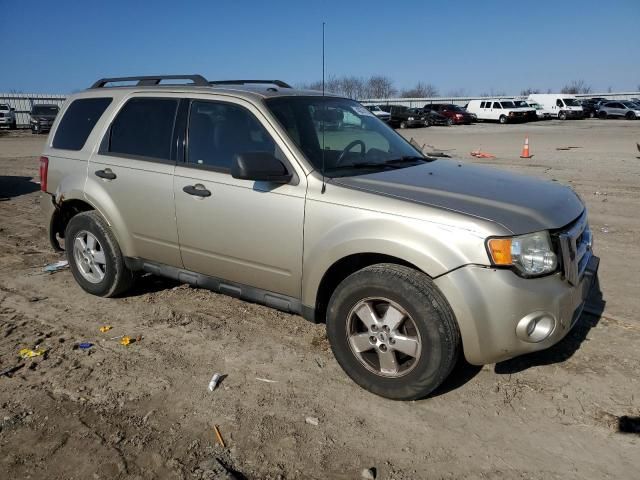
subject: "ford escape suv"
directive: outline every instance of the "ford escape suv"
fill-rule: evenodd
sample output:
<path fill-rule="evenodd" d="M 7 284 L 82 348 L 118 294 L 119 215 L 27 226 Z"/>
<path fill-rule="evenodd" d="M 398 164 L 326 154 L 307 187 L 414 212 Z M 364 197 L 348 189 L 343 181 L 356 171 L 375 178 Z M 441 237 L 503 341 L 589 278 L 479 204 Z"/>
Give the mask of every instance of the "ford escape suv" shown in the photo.
<path fill-rule="evenodd" d="M 315 92 L 295 90 L 282 81 L 248 80 L 209 82 L 200 75 L 103 79 L 67 100 L 53 125 L 40 164 L 43 207 L 53 248 L 64 248 L 77 283 L 90 294 L 108 297 L 125 294 L 138 272 L 149 272 L 324 322 L 334 355 L 347 374 L 363 388 L 392 399 L 414 399 L 427 395 L 447 377 L 461 353 L 472 364 L 490 363 L 550 347 L 564 337 L 577 321 L 598 267 L 584 204 L 570 188 L 489 168 L 425 156 L 356 101 Z"/>

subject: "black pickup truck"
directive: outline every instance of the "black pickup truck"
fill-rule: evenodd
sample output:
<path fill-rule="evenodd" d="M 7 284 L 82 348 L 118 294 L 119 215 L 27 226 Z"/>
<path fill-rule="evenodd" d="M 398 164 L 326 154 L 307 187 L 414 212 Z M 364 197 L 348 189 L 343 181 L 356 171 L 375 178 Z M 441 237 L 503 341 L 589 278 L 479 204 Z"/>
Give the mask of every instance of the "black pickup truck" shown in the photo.
<path fill-rule="evenodd" d="M 422 109 L 408 107 L 400 105 L 386 105 L 379 107 L 383 110 L 391 114 L 388 123 L 394 127 L 398 127 L 402 129 L 412 127 L 422 127 L 429 126 L 428 117 Z"/>

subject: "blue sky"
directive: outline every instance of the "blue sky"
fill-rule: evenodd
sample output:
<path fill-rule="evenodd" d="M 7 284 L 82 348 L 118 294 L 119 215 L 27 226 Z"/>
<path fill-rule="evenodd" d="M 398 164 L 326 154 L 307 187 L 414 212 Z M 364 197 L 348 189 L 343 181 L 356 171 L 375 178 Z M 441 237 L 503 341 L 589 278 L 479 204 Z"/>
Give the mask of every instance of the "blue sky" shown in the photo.
<path fill-rule="evenodd" d="M 389 1 L 219 1 L 80 1 L 0 0 L 0 19 L 4 39 L 0 47 L 0 92 L 14 90 L 26 92 L 65 93 L 85 88 L 99 77 L 135 74 L 200 73 L 211 79 L 246 78 L 277 78 L 296 84 L 321 78 L 321 23 L 326 21 L 326 74 L 366 76 L 383 73 L 393 79 L 398 89 L 410 87 L 418 81 L 435 84 L 443 95 L 457 90 L 473 96 L 492 90 L 515 94 L 528 87 L 556 90 L 572 80 L 583 79 L 597 91 L 636 90 L 640 84 L 640 0 L 584 1 Z"/>

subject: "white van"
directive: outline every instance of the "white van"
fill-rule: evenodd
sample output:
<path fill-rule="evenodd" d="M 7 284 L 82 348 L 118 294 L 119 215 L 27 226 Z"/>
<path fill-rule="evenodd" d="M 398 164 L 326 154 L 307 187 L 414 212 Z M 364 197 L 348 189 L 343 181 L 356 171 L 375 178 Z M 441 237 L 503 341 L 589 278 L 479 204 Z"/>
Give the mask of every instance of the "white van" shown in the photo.
<path fill-rule="evenodd" d="M 580 119 L 584 118 L 584 112 L 582 106 L 575 96 L 566 94 L 532 94 L 527 98 L 531 101 L 540 104 L 543 108 L 549 112 L 551 117 L 563 120 L 570 118 L 576 118 Z"/>
<path fill-rule="evenodd" d="M 476 115 L 479 121 L 497 121 L 502 124 L 518 121 L 527 121 L 527 109 L 518 108 L 512 100 L 504 99 L 487 99 L 485 100 L 471 100 L 467 106 L 467 111 Z"/>

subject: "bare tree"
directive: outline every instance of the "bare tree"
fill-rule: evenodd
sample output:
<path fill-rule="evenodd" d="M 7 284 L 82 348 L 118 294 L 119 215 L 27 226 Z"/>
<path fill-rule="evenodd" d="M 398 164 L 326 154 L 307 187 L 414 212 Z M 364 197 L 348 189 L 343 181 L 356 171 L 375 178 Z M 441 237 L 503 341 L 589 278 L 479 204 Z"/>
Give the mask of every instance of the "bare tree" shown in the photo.
<path fill-rule="evenodd" d="M 611 86 L 609 86 L 607 90 L 607 93 L 612 93 L 613 90 Z"/>
<path fill-rule="evenodd" d="M 566 94 L 588 94 L 592 92 L 591 86 L 587 85 L 584 80 L 573 80 L 570 84 L 566 85 L 561 89 L 561 93 Z"/>
<path fill-rule="evenodd" d="M 385 98 L 389 98 L 396 94 L 397 92 L 393 85 L 393 81 L 387 77 L 380 75 L 374 75 L 368 79 L 367 84 L 368 93 L 371 98 L 381 99 Z"/>
<path fill-rule="evenodd" d="M 431 84 L 426 84 L 422 82 L 418 82 L 415 87 L 408 89 L 403 90 L 400 94 L 401 97 L 406 98 L 422 98 L 437 97 L 439 93 L 437 88 Z"/>
<path fill-rule="evenodd" d="M 521 90 L 520 95 L 523 96 L 528 96 L 532 94 L 537 94 L 541 93 L 539 89 L 528 88 L 526 89 Z"/>
<path fill-rule="evenodd" d="M 356 99 L 364 98 L 365 90 L 365 82 L 363 79 L 353 76 L 346 76 L 341 78 L 340 79 L 340 91 L 339 93 L 349 98 Z"/>

